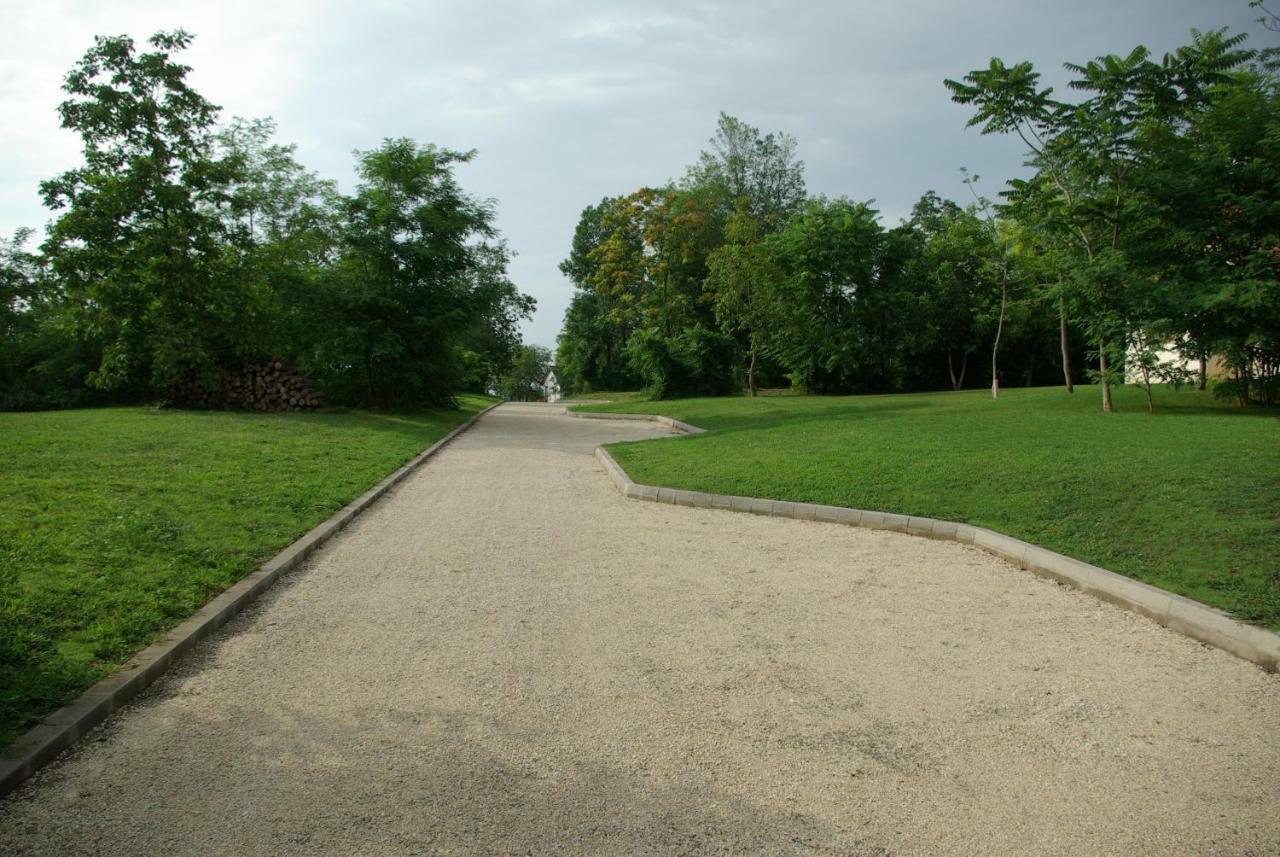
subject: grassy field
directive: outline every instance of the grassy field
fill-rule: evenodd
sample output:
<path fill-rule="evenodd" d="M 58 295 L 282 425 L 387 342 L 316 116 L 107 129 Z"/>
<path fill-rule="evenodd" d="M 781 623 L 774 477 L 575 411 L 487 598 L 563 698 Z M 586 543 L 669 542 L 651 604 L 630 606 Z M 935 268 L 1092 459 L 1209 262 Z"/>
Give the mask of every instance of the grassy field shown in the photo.
<path fill-rule="evenodd" d="M 199 608 L 205 602 L 492 401 L 481 397 L 463 397 L 461 409 L 402 413 L 283 414 L 269 415 L 118 408 L 0 415 L 0 747 L 37 718 L 63 704 Z"/>
<path fill-rule="evenodd" d="M 706 435 L 611 446 L 616 458 L 638 482 L 685 489 L 837 505 L 962 521 L 994 529 L 1231 611 L 1242 618 L 1280 630 L 1280 422 L 1275 411 L 1243 410 L 1216 402 L 1206 393 L 1157 389 L 1157 414 L 1148 416 L 1140 391 L 1128 387 L 1117 391 L 1118 414 L 1101 414 L 1097 390 L 1083 387 L 1072 396 L 1057 388 L 1005 390 L 997 402 L 986 391 L 892 396 L 731 398 L 621 403 L 584 409 L 664 414 L 709 429 Z"/>
<path fill-rule="evenodd" d="M 571 405 L 578 401 L 585 401 L 590 402 L 606 400 L 612 404 L 621 404 L 648 400 L 648 396 L 644 392 L 630 391 L 601 391 L 599 392 L 577 394 L 562 400 L 564 404 Z"/>

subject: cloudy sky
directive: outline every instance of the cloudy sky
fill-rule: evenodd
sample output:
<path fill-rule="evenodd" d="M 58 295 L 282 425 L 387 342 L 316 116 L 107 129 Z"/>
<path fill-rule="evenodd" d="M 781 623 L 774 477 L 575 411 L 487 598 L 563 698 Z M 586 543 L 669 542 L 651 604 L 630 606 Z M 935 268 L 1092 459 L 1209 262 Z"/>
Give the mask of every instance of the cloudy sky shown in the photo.
<path fill-rule="evenodd" d="M 679 176 L 705 145 L 721 109 L 768 131 L 784 131 L 798 137 L 810 191 L 876 201 L 887 225 L 895 224 L 927 188 L 963 201 L 958 169 L 962 164 L 981 175 L 989 195 L 1018 168 L 1020 151 L 1013 142 L 966 131 L 967 110 L 950 102 L 941 81 L 985 64 L 990 57 L 1033 60 L 1050 82 L 1061 81 L 1060 64 L 1145 44 L 1159 53 L 1185 42 L 1190 28 L 1249 30 L 1254 48 L 1277 44 L 1277 36 L 1258 27 L 1246 0 L 1027 0 L 788 2 L 504 2 L 216 0 L 144 2 L 0 0 L 0 234 L 48 221 L 37 194 L 38 182 L 78 163 L 78 140 L 59 128 L 55 112 L 62 77 L 98 34 L 128 34 L 141 41 L 156 29 L 186 28 L 198 37 L 186 56 L 195 86 L 229 115 L 275 117 L 281 141 L 297 143 L 300 162 L 352 190 L 352 152 L 400 136 L 480 153 L 460 174 L 465 188 L 498 201 L 499 226 L 519 256 L 510 270 L 519 287 L 538 298 L 539 311 L 525 331 L 526 341 L 552 346 L 573 287 L 557 272 L 582 208 L 600 199 Z"/>

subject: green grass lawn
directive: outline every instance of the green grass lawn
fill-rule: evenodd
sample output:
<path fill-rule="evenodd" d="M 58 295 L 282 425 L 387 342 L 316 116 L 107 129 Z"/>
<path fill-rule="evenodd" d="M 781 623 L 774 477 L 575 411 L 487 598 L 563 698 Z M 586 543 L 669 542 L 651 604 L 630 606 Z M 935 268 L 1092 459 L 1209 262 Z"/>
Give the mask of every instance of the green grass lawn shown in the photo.
<path fill-rule="evenodd" d="M 0 414 L 0 747 L 38 718 L 68 701 L 285 546 L 492 401 L 474 396 L 462 398 L 461 409 L 404 413 L 278 414 L 172 411 L 126 408 Z"/>
<path fill-rule="evenodd" d="M 578 401 L 597 401 L 606 400 L 612 404 L 620 404 L 648 400 L 648 396 L 644 392 L 630 391 L 602 391 L 598 392 L 576 394 L 561 400 L 563 404 L 570 405 Z"/>
<path fill-rule="evenodd" d="M 1275 410 L 1239 409 L 1193 391 L 1156 390 L 1157 412 L 1148 416 L 1140 390 L 1117 389 L 1118 414 L 1101 414 L 1098 390 L 1085 387 L 1070 395 L 1060 388 L 1009 389 L 995 402 L 986 391 L 888 396 L 727 398 L 624 403 L 583 409 L 664 414 L 709 429 L 708 434 L 611 446 L 611 452 L 637 482 L 684 489 L 829 504 L 967 522 L 987 527 L 1231 611 L 1243 619 L 1280 629 L 1280 421 Z"/>

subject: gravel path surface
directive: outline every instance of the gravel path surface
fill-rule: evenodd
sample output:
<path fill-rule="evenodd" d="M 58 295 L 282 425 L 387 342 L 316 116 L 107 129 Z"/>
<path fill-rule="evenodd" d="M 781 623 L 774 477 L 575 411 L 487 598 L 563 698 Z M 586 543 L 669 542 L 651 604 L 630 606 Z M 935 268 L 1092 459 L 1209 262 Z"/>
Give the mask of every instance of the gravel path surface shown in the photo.
<path fill-rule="evenodd" d="M 1088 597 L 1035 578 L 966 546 L 832 525 L 625 501 L 590 454 L 597 443 L 664 434 L 651 424 L 572 420 L 553 407 L 506 405 L 493 412 L 127 709 L 0 805 L 0 854 L 447 854 L 451 853 L 1220 854 L 1277 854 L 1280 835 L 1280 678 Z"/>

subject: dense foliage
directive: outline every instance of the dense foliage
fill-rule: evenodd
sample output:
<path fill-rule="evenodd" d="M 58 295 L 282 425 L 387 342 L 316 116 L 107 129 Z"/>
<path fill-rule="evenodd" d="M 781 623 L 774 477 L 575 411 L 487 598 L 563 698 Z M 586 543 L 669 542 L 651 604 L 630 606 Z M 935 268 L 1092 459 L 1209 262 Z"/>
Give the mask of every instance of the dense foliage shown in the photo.
<path fill-rule="evenodd" d="M 545 395 L 544 383 L 553 364 L 550 350 L 542 346 L 524 345 L 520 349 L 507 373 L 497 379 L 496 392 L 503 398 L 510 401 L 541 401 Z"/>
<path fill-rule="evenodd" d="M 475 156 L 399 138 L 356 154 L 359 185 L 349 198 L 296 162 L 293 147 L 274 143 L 270 120 L 219 122 L 219 110 L 188 85 L 189 68 L 173 58 L 192 41 L 189 33 L 157 33 L 141 51 L 129 37 L 99 38 L 67 76 L 61 122 L 83 140 L 83 164 L 41 185 L 46 204 L 57 214 L 38 253 L 27 250 L 29 232 L 1 244 L 0 409 L 55 407 L 90 401 L 164 399 L 178 382 L 215 387 L 230 368 L 267 357 L 287 360 L 314 378 L 332 402 L 381 407 L 448 403 L 459 390 L 484 390 L 511 367 L 520 346 L 517 323 L 533 313 L 533 300 L 519 292 L 505 274 L 510 254 L 495 230 L 493 204 L 461 189 L 453 169 Z"/>
<path fill-rule="evenodd" d="M 963 174 L 973 198 L 963 206 L 927 191 L 901 225 L 886 228 L 869 202 L 807 196 L 794 138 L 765 133 L 723 114 L 711 146 L 678 182 L 606 199 L 584 211 L 562 270 L 577 286 L 558 344 L 558 362 L 570 387 L 585 390 L 645 385 L 656 396 L 711 395 L 788 381 L 799 389 L 824 392 L 887 392 L 972 386 L 1064 382 L 1069 391 L 1082 376 L 1098 381 L 1106 411 L 1112 408 L 1111 385 L 1129 376 L 1150 395 L 1153 382 L 1205 381 L 1211 358 L 1226 367 L 1216 392 L 1244 403 L 1276 403 L 1280 393 L 1280 83 L 1271 54 L 1243 49 L 1243 36 L 1194 32 L 1191 43 L 1156 61 L 1145 48 L 1068 67 L 1078 100 L 1057 101 L 1029 63 L 992 63 L 946 84 L 956 102 L 971 106 L 983 133 L 1017 133 L 1026 144 L 1028 177 L 1011 181 L 995 203 L 977 192 L 978 177 Z M 1179 351 L 1186 364 L 1160 358 L 1167 349 Z"/>

